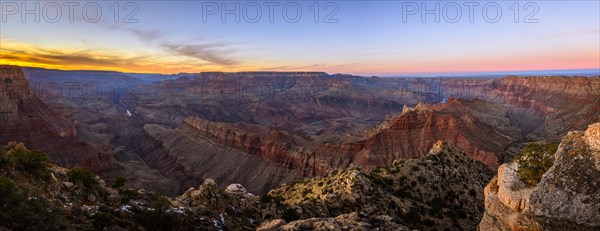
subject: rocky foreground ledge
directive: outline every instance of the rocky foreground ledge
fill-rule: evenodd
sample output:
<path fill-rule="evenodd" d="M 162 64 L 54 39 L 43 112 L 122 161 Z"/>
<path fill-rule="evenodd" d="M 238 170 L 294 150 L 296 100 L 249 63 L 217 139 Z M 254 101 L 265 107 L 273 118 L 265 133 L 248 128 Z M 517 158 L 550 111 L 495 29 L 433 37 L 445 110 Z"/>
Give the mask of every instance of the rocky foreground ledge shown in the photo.
<path fill-rule="evenodd" d="M 208 179 L 197 187 L 191 187 L 182 195 L 172 198 L 148 191 L 125 189 L 123 179 L 110 185 L 86 169 L 67 169 L 48 163 L 48 156 L 42 152 L 28 150 L 23 144 L 11 143 L 0 150 L 0 230 L 264 230 L 441 230 L 448 228 L 474 230 L 483 214 L 483 188 L 491 176 L 489 170 L 479 162 L 471 159 L 453 143 L 438 141 L 424 158 L 397 160 L 392 166 L 366 171 L 357 168 L 337 169 L 326 176 L 282 185 L 265 195 L 259 196 L 249 193 L 241 184 L 230 184 L 222 190 L 214 180 Z"/>
<path fill-rule="evenodd" d="M 453 143 L 438 141 L 424 158 L 396 160 L 392 166 L 365 171 L 356 168 L 340 169 L 331 172 L 326 176 L 282 185 L 261 196 L 250 193 L 240 184 L 231 184 L 222 189 L 212 180 L 208 179 L 196 188 L 192 187 L 180 196 L 173 198 L 142 190 L 123 189 L 123 182 L 109 185 L 92 173 L 83 169 L 66 169 L 48 163 L 48 156 L 42 152 L 29 150 L 22 144 L 10 143 L 0 151 L 0 230 L 257 230 L 442 230 L 447 229 L 478 230 L 600 230 L 600 124 L 591 125 L 585 132 L 569 132 L 550 154 L 554 164 L 533 184 L 522 180 L 520 161 L 501 165 L 496 176 L 490 181 L 491 174 L 485 166 L 469 157 Z"/>
<path fill-rule="evenodd" d="M 479 230 L 600 230 L 600 122 L 592 125 L 584 132 L 569 132 L 562 140 L 554 157 L 554 165 L 544 173 L 539 183 L 532 187 L 521 181 L 517 174 L 519 164 L 515 162 L 504 164 L 498 169 L 498 175 L 492 179 L 485 189 L 485 211 L 484 216 L 479 225 Z"/>

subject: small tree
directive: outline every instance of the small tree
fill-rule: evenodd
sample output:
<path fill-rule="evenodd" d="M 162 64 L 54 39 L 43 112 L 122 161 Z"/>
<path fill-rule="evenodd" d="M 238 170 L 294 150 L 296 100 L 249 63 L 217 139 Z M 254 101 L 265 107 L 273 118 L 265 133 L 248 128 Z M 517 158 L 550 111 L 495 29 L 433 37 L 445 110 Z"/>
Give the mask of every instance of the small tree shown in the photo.
<path fill-rule="evenodd" d="M 29 150 L 21 143 L 19 143 L 8 152 L 8 154 L 3 154 L 2 162 L 6 164 L 12 164 L 15 169 L 26 172 L 30 174 L 38 177 L 45 178 L 49 177 L 48 163 L 49 159 L 47 154 L 43 152 L 35 150 Z"/>
<path fill-rule="evenodd" d="M 116 189 L 120 189 L 125 186 L 124 185 L 126 180 L 125 178 L 121 176 L 117 176 L 115 179 L 114 183 L 113 183 L 112 187 Z"/>
<path fill-rule="evenodd" d="M 69 171 L 68 176 L 71 181 L 75 183 L 80 183 L 87 189 L 94 189 L 98 187 L 99 185 L 95 178 L 95 174 L 88 170 L 83 168 L 73 168 L 73 169 Z"/>
<path fill-rule="evenodd" d="M 19 191 L 17 184 L 13 181 L 7 178 L 3 177 L 0 176 L 0 195 L 2 195 L 0 198 L 0 205 L 2 205 L 1 209 L 2 209 L 6 206 L 7 207 L 11 207 L 17 205 L 19 201 L 25 199 Z"/>
<path fill-rule="evenodd" d="M 521 180 L 527 184 L 531 186 L 535 186 L 541 179 L 543 175 L 553 164 L 554 158 L 554 154 L 556 153 L 558 146 L 557 144 L 543 144 L 529 143 L 524 149 L 516 158 L 516 162 L 518 163 L 519 167 L 517 171 Z"/>

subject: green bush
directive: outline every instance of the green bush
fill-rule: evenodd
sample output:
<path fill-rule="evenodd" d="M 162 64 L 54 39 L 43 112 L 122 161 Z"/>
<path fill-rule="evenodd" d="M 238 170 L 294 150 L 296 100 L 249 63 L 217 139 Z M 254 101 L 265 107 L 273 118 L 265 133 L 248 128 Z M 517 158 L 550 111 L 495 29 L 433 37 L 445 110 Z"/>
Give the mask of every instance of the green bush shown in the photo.
<path fill-rule="evenodd" d="M 115 182 L 113 183 L 112 187 L 116 189 L 120 189 L 120 188 L 124 187 L 124 186 L 126 179 L 124 177 L 120 176 L 119 176 L 115 178 Z"/>
<path fill-rule="evenodd" d="M 25 192 L 22 191 L 15 182 L 4 177 L 0 177 L 0 226 L 9 230 L 60 230 L 65 220 L 64 211 L 47 200 L 36 196 L 27 197 Z"/>
<path fill-rule="evenodd" d="M 558 146 L 557 144 L 541 144 L 529 143 L 524 149 L 517 157 L 516 155 L 516 161 L 519 166 L 518 171 L 519 177 L 522 181 L 531 186 L 535 186 L 541 179 L 544 173 L 553 165 L 554 155 L 556 153 Z"/>
<path fill-rule="evenodd" d="M 49 177 L 48 163 L 49 159 L 47 154 L 43 152 L 35 150 L 28 150 L 21 142 L 7 152 L 3 150 L 0 153 L 0 163 L 2 167 L 11 166 L 20 171 L 26 172 L 30 174 L 41 178 L 45 178 Z"/>
<path fill-rule="evenodd" d="M 150 208 L 146 209 L 143 209 L 137 213 L 136 212 L 135 218 L 139 224 L 140 224 L 147 230 L 178 230 L 180 225 L 183 223 L 183 217 L 176 213 L 172 213 L 167 210 L 170 208 L 170 202 L 166 198 L 162 197 L 158 197 L 155 201 L 150 204 Z"/>
<path fill-rule="evenodd" d="M 131 200 L 135 200 L 139 198 L 139 195 L 137 191 L 130 189 L 125 189 L 127 190 L 123 190 L 119 193 L 123 196 L 122 200 L 124 203 L 128 202 Z"/>
<path fill-rule="evenodd" d="M 260 197 L 260 202 L 264 203 L 268 203 L 273 202 L 277 204 L 281 204 L 283 202 L 284 198 L 278 195 L 274 197 L 269 194 L 266 194 Z"/>
<path fill-rule="evenodd" d="M 85 188 L 91 190 L 96 189 L 99 185 L 95 178 L 95 174 L 88 170 L 83 168 L 73 168 L 73 169 L 69 171 L 68 176 L 71 181 L 78 184 L 82 184 Z"/>
<path fill-rule="evenodd" d="M 98 230 L 102 230 L 106 227 L 111 227 L 115 224 L 114 220 L 115 218 L 112 214 L 103 212 L 98 212 L 92 216 L 92 223 L 95 229 Z"/>
<path fill-rule="evenodd" d="M 0 206 L 2 206 L 2 208 L 7 207 L 14 206 L 16 201 L 17 202 L 23 199 L 23 197 L 20 193 L 17 184 L 13 181 L 9 179 L 4 177 L 0 177 Z"/>

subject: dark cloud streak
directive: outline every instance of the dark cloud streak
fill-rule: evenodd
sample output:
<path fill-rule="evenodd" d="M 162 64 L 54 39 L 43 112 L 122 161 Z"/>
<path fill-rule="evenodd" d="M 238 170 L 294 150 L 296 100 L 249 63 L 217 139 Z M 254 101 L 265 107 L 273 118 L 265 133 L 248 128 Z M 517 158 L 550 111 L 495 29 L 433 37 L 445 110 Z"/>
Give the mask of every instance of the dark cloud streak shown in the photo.
<path fill-rule="evenodd" d="M 134 34 L 139 40 L 149 42 L 157 40 L 165 36 L 167 34 L 158 31 L 152 30 L 141 30 L 133 28 L 129 28 L 126 30 Z"/>
<path fill-rule="evenodd" d="M 160 43 L 161 48 L 170 53 L 174 54 L 198 59 L 215 64 L 228 66 L 232 65 L 236 65 L 240 63 L 239 61 L 233 59 L 227 58 L 225 54 L 229 53 L 232 51 L 224 49 L 230 44 L 222 43 L 193 44 Z"/>
<path fill-rule="evenodd" d="M 229 57 L 233 51 L 231 48 L 231 43 L 216 42 L 204 43 L 189 43 L 165 41 L 164 36 L 165 38 L 168 34 L 162 31 L 141 29 L 128 27 L 124 27 L 120 25 L 110 25 L 109 28 L 112 29 L 124 30 L 130 33 L 143 42 L 150 43 L 156 42 L 159 48 L 171 54 L 201 60 L 213 64 L 227 66 L 237 65 L 241 63 L 240 61 Z"/>

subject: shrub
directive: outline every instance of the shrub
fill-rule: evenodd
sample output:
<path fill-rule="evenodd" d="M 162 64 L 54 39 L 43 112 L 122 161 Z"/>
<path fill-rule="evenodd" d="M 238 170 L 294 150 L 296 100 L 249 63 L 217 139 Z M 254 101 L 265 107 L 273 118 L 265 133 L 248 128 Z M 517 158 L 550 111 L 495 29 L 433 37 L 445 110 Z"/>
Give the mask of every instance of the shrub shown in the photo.
<path fill-rule="evenodd" d="M 436 223 L 432 220 L 428 218 L 424 220 L 423 223 L 426 227 L 433 227 Z"/>
<path fill-rule="evenodd" d="M 519 167 L 517 171 L 521 180 L 527 184 L 531 186 L 535 186 L 541 179 L 543 175 L 553 164 L 554 154 L 557 150 L 558 146 L 557 144 L 549 144 L 545 145 L 541 144 L 529 143 L 524 149 L 516 158 L 516 162 L 518 163 Z"/>
<path fill-rule="evenodd" d="M 47 200 L 35 196 L 28 198 L 23 191 L 19 189 L 18 185 L 13 181 L 4 177 L 0 177 L 0 205 L 0 226 L 9 230 L 60 230 L 61 223 L 64 223 L 64 212 L 58 207 L 54 205 Z"/>
<path fill-rule="evenodd" d="M 409 211 L 405 216 L 404 214 L 404 220 L 405 220 L 410 224 L 417 224 L 421 222 L 421 217 L 420 213 L 416 207 L 411 207 Z"/>
<path fill-rule="evenodd" d="M 0 208 L 9 207 L 14 206 L 16 201 L 17 202 L 23 199 L 22 196 L 23 197 L 19 192 L 17 184 L 13 181 L 9 179 L 4 177 L 0 177 L 0 195 L 2 195 L 0 198 Z"/>
<path fill-rule="evenodd" d="M 139 195 L 137 191 L 131 189 L 127 189 L 120 192 L 123 198 L 122 199 L 123 202 L 130 202 L 128 201 L 133 200 L 138 199 Z"/>
<path fill-rule="evenodd" d="M 99 184 L 96 180 L 95 178 L 95 174 L 88 170 L 83 168 L 73 168 L 73 169 L 69 171 L 68 176 L 71 181 L 75 183 L 81 183 L 85 188 L 90 190 L 95 189 L 99 186 Z"/>
<path fill-rule="evenodd" d="M 136 212 L 135 219 L 147 230 L 178 230 L 179 226 L 183 223 L 183 218 L 178 214 L 169 212 L 170 204 L 168 200 L 163 197 L 158 197 L 155 201 L 151 203 L 149 209 L 143 209 L 137 213 Z"/>
<path fill-rule="evenodd" d="M 282 216 L 282 220 L 283 218 L 286 222 L 290 222 L 296 220 L 297 220 L 301 217 L 300 216 L 296 210 L 291 208 L 287 208 L 289 209 L 286 209 Z"/>
<path fill-rule="evenodd" d="M 469 191 L 469 195 L 472 197 L 476 197 L 476 191 L 474 189 L 470 189 Z"/>
<path fill-rule="evenodd" d="M 114 225 L 115 224 L 114 220 L 115 218 L 112 214 L 103 212 L 98 212 L 92 216 L 92 223 L 95 229 L 98 230 L 102 230 L 106 227 L 110 227 Z"/>
<path fill-rule="evenodd" d="M 441 198 L 437 197 L 433 199 L 429 202 L 429 204 L 432 210 L 441 210 L 444 206 L 444 202 Z"/>
<path fill-rule="evenodd" d="M 120 176 L 119 176 L 117 177 L 116 177 L 114 182 L 112 186 L 112 187 L 116 189 L 120 189 L 120 188 L 124 187 L 124 186 L 126 179 L 124 177 Z"/>
<path fill-rule="evenodd" d="M 264 195 L 260 197 L 260 202 L 263 203 L 268 203 L 272 201 L 273 197 L 271 195 L 267 194 Z"/>
<path fill-rule="evenodd" d="M 408 192 L 403 188 L 399 188 L 394 194 L 396 196 L 402 198 L 411 198 L 411 194 Z"/>
<path fill-rule="evenodd" d="M 165 197 L 159 196 L 150 204 L 150 207 L 155 209 L 162 210 L 166 210 L 170 208 L 170 202 Z"/>
<path fill-rule="evenodd" d="M 262 203 L 266 203 L 273 202 L 277 204 L 281 204 L 282 203 L 284 199 L 283 197 L 278 195 L 274 197 L 269 194 L 264 194 L 266 195 L 261 196 L 260 200 Z"/>
<path fill-rule="evenodd" d="M 4 153 L 1 161 L 5 164 L 9 164 L 13 165 L 15 169 L 26 172 L 30 174 L 41 178 L 45 178 L 49 177 L 48 163 L 49 159 L 47 154 L 40 151 L 34 150 L 29 150 L 21 143 L 19 143 L 8 152 L 8 154 Z"/>

